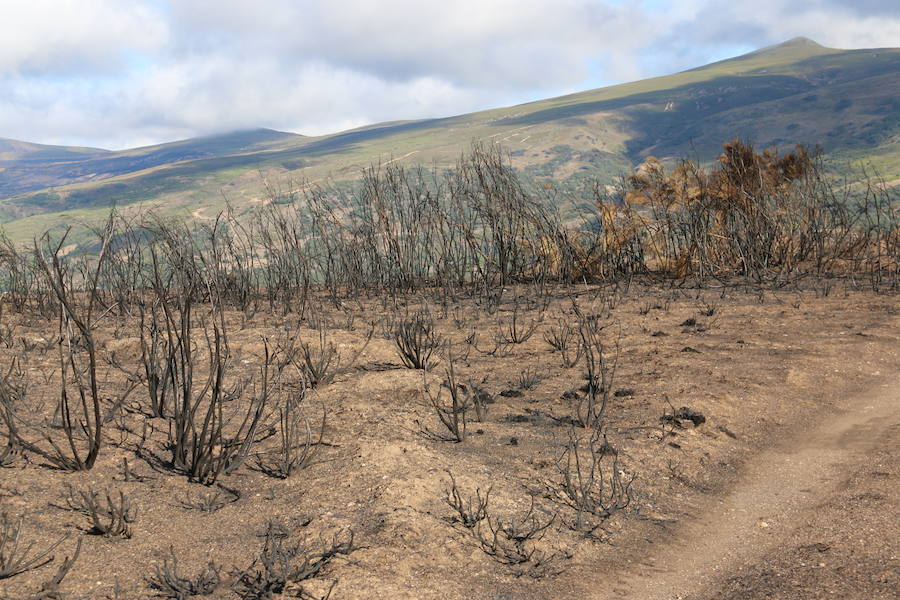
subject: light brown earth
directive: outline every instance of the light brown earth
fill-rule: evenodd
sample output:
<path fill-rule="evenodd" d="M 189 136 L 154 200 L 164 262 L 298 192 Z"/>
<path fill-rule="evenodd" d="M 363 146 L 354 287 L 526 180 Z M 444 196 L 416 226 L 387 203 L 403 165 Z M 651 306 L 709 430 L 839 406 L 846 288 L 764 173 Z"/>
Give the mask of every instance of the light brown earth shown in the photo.
<path fill-rule="evenodd" d="M 383 322 L 353 369 L 306 400 L 312 418 L 328 410 L 327 442 L 314 465 L 284 481 L 245 467 L 221 482 L 240 491 L 241 499 L 210 515 L 183 508 L 178 502 L 208 490 L 147 457 L 150 452 L 164 458 L 162 422 L 137 453 L 143 417 L 129 413 L 108 430 L 109 441 L 93 471 L 71 474 L 53 470 L 29 454 L 0 471 L 0 510 L 25 517 L 25 539 L 43 545 L 68 532 L 71 536 L 58 550 L 56 563 L 82 538 L 82 556 L 61 587 L 66 598 L 153 598 L 146 579 L 172 547 L 188 575 L 210 560 L 222 566 L 225 581 L 212 598 L 237 598 L 228 587 L 237 571 L 248 568 L 259 551 L 266 522 L 282 521 L 295 536 L 317 539 L 348 528 L 355 533 L 356 550 L 331 562 L 304 590 L 321 595 L 336 580 L 332 598 L 613 599 L 900 598 L 900 305 L 896 297 L 834 288 L 826 298 L 811 291 L 787 292 L 665 290 L 636 287 L 614 300 L 607 332 L 622 347 L 614 388 L 634 392 L 611 401 L 607 432 L 627 472 L 636 474 L 633 504 L 604 523 L 603 539 L 587 538 L 566 527 L 573 515 L 547 496 L 560 479 L 555 462 L 570 430 L 553 420 L 572 413 L 572 402 L 560 396 L 582 385 L 583 366 L 565 370 L 541 337 L 558 316 L 572 321 L 571 302 L 596 312 L 611 296 L 593 289 L 560 290 L 535 335 L 502 357 L 484 355 L 463 341 L 475 329 L 479 348 L 485 351 L 499 320 L 509 322 L 511 304 L 490 316 L 470 301 L 445 313 L 433 305 L 442 332 L 454 345 L 460 378 L 479 382 L 496 398 L 484 423 L 469 423 L 470 437 L 458 445 L 423 438 L 420 426 L 440 427 L 423 394 L 423 372 L 401 368 Z M 492 487 L 491 508 L 501 516 L 523 515 L 533 494 L 540 514 L 558 515 L 539 547 L 565 551 L 559 574 L 533 576 L 492 560 L 452 517 L 445 503 L 449 469 L 465 492 Z M 139 508 L 131 540 L 87 535 L 84 517 L 64 507 L 65 486 L 125 491 Z M 290 335 L 313 340 L 310 324 L 260 312 L 246 324 L 232 314 L 233 374 L 251 376 L 258 367 L 263 338 Z M 362 345 L 368 326 L 391 312 L 374 302 L 340 311 L 323 304 L 316 313 L 333 323 L 327 334 L 347 355 Z M 32 406 L 52 412 L 54 353 L 26 352 Z M 137 357 L 134 323 L 109 318 L 100 335 L 107 352 L 126 362 Z M 0 582 L 0 598 L 29 598 L 55 571 L 53 564 Z M 670 406 L 699 410 L 708 420 L 698 427 L 666 429 L 659 419 Z M 18 318 L 14 339 L 52 338 L 54 323 Z M 501 397 L 526 367 L 546 377 L 521 397 Z M 146 481 L 121 481 L 123 457 Z M 1 365 L 23 350 L 19 341 L 0 351 Z M 444 362 L 426 376 L 433 391 L 443 376 Z M 700 314 L 714 305 L 714 316 Z"/>
<path fill-rule="evenodd" d="M 900 596 L 900 536 L 897 526 L 900 510 L 900 487 L 897 483 L 900 443 L 900 388 L 895 373 L 887 377 L 873 373 L 874 386 L 862 393 L 845 392 L 846 401 L 838 412 L 831 412 L 810 423 L 811 429 L 788 432 L 770 448 L 752 457 L 730 491 L 707 502 L 699 519 L 683 525 L 671 541 L 649 555 L 620 585 L 619 597 L 672 599 L 693 598 L 895 598 Z"/>

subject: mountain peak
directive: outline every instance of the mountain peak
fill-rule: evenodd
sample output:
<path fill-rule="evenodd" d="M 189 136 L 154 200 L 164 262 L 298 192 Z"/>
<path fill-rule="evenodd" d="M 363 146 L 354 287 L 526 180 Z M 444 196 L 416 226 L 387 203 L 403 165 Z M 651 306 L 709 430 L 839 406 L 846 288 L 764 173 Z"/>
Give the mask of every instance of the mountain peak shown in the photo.
<path fill-rule="evenodd" d="M 798 36 L 771 47 L 793 47 L 802 46 L 814 48 L 825 48 L 825 47 L 811 39 L 803 36 Z"/>
<path fill-rule="evenodd" d="M 758 49 L 745 54 L 710 64 L 693 70 L 704 70 L 716 65 L 745 63 L 749 61 L 757 62 L 760 60 L 777 63 L 789 63 L 840 51 L 823 46 L 808 38 L 802 36 L 793 38 L 783 42 Z"/>
<path fill-rule="evenodd" d="M 801 37 L 795 37 L 783 42 L 765 47 L 749 54 L 754 56 L 765 55 L 783 54 L 793 57 L 797 55 L 814 55 L 826 53 L 832 50 L 808 38 L 800 36 Z"/>

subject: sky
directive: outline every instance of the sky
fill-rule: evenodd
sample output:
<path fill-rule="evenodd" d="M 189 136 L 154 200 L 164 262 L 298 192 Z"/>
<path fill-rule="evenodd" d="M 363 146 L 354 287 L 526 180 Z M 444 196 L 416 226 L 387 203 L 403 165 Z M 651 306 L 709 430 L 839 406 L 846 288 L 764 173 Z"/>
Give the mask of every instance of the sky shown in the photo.
<path fill-rule="evenodd" d="M 683 70 L 801 36 L 835 48 L 900 47 L 900 0 L 263 0 L 0 0 L 0 137 L 34 142 L 119 149 L 235 130 L 265 127 L 309 135 L 320 135 L 383 121 L 447 116 L 524 102 Z"/>

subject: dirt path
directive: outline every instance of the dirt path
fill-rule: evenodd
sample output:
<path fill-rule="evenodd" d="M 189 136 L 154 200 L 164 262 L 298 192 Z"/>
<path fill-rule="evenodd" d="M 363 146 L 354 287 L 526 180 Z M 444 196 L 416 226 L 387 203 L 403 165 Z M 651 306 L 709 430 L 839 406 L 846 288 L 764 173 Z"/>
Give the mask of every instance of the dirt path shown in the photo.
<path fill-rule="evenodd" d="M 419 152 L 420 151 L 416 150 L 408 153 L 402 156 L 391 159 L 382 164 L 384 165 L 383 166 L 390 164 L 394 162 L 402 160 L 407 158 Z"/>
<path fill-rule="evenodd" d="M 678 527 L 671 539 L 663 543 L 610 590 L 597 594 L 597 598 L 668 600 L 687 598 L 726 598 L 720 587 L 724 581 L 755 572 L 748 587 L 759 586 L 781 548 L 803 548 L 798 532 L 809 519 L 831 508 L 841 513 L 824 518 L 825 525 L 806 529 L 818 536 L 829 530 L 840 543 L 861 535 L 862 548 L 878 547 L 884 556 L 878 561 L 891 570 L 900 558 L 895 535 L 896 523 L 877 524 L 842 506 L 836 508 L 834 498 L 846 492 L 847 482 L 878 460 L 898 467 L 900 451 L 885 457 L 885 449 L 900 449 L 900 379 L 895 371 L 891 376 L 881 375 L 875 386 L 843 404 L 847 412 L 823 420 L 810 430 L 759 454 L 747 467 L 740 483 L 696 518 Z M 805 584 L 813 595 L 794 595 L 800 587 L 796 573 L 789 573 L 778 589 L 787 590 L 787 597 L 822 597 L 815 592 L 836 575 L 816 557 L 813 565 L 821 572 Z M 897 512 L 897 499 L 868 494 L 885 502 L 874 515 Z M 893 478 L 884 488 L 889 496 L 898 496 L 896 473 L 877 472 Z M 755 591 L 726 596 L 730 598 L 776 597 Z M 900 597 L 900 591 L 873 596 L 857 590 L 853 597 Z M 786 571 L 807 566 L 795 557 L 787 559 Z M 828 545 L 815 544 L 823 552 Z"/>

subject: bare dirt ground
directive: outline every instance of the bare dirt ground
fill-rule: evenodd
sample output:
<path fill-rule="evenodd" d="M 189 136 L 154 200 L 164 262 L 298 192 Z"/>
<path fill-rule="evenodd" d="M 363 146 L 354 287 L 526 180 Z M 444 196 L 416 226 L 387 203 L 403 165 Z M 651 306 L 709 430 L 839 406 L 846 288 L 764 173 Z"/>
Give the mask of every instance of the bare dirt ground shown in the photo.
<path fill-rule="evenodd" d="M 316 541 L 353 530 L 355 550 L 328 563 L 315 577 L 287 591 L 322 597 L 334 583 L 331 598 L 454 599 L 632 598 L 636 599 L 899 598 L 900 573 L 900 307 L 896 297 L 834 289 L 827 298 L 808 293 L 635 289 L 614 299 L 593 289 L 561 290 L 528 340 L 491 354 L 493 332 L 510 322 L 510 303 L 491 315 L 471 301 L 443 310 L 432 305 L 441 332 L 452 345 L 460 380 L 478 383 L 492 396 L 485 421 L 468 423 L 469 437 L 461 443 L 434 441 L 421 432 L 441 428 L 422 388 L 436 390 L 444 377 L 445 359 L 427 374 L 402 367 L 393 342 L 383 335 L 390 310 L 375 302 L 338 311 L 324 304 L 316 310 L 330 340 L 347 357 L 363 345 L 371 321 L 376 334 L 351 369 L 304 400 L 313 421 L 328 413 L 325 441 L 311 466 L 284 480 L 271 477 L 248 464 L 220 481 L 240 498 L 211 513 L 185 507 L 215 489 L 190 482 L 166 463 L 165 422 L 145 418 L 132 407 L 107 426 L 108 440 L 94 469 L 80 473 L 59 472 L 28 452 L 0 471 L 0 511 L 24 517 L 24 539 L 41 547 L 68 533 L 52 564 L 0 581 L 0 598 L 31 598 L 80 537 L 83 552 L 61 587 L 65 598 L 150 598 L 157 594 L 146 581 L 166 556 L 177 555 L 180 573 L 192 576 L 210 560 L 220 567 L 223 582 L 209 598 L 237 598 L 233 583 L 258 557 L 267 525 L 276 522 L 293 538 Z M 572 298 L 583 311 L 609 312 L 604 333 L 621 348 L 605 430 L 625 473 L 635 474 L 632 502 L 588 536 L 572 529 L 573 511 L 553 499 L 561 477 L 557 462 L 568 437 L 585 431 L 566 425 L 583 382 L 584 363 L 567 370 L 542 337 L 558 319 L 573 321 Z M 534 502 L 536 515 L 552 524 L 532 546 L 555 559 L 549 569 L 499 563 L 456 521 L 446 501 L 450 470 L 464 495 L 491 488 L 491 510 L 505 520 L 520 519 Z M 0 348 L 0 365 L 20 354 L 28 376 L 29 419 L 52 415 L 58 384 L 54 384 L 55 351 L 33 347 L 55 336 L 54 322 L 19 318 L 10 348 Z M 248 321 L 230 314 L 231 376 L 251 378 L 259 367 L 263 339 L 318 338 L 310 323 L 260 313 Z M 129 539 L 91 535 L 84 516 L 66 506 L 66 487 L 125 492 L 138 509 Z M 134 321 L 109 319 L 99 335 L 106 355 L 132 366 L 140 352 Z M 661 416 L 683 406 L 705 415 L 703 424 L 662 425 Z M 532 389 L 519 389 L 522 373 L 541 376 Z M 542 311 L 533 306 L 519 317 L 537 321 Z M 124 477 L 123 458 L 140 480 Z M 262 440 L 255 451 L 267 452 L 274 440 Z M 138 388 L 131 399 L 138 403 L 147 393 Z"/>
<path fill-rule="evenodd" d="M 660 568 L 638 570 L 621 585 L 623 598 L 730 598 L 896 598 L 900 592 L 900 533 L 897 529 L 900 501 L 897 482 L 900 434 L 900 387 L 895 377 L 876 377 L 881 382 L 865 392 L 846 396 L 852 401 L 837 414 L 824 415 L 810 430 L 795 431 L 775 442 L 777 446 L 752 457 L 733 489 L 708 503 L 699 519 L 680 528 L 672 543 L 653 553 L 643 564 Z M 896 364 L 896 351 L 890 358 Z"/>

